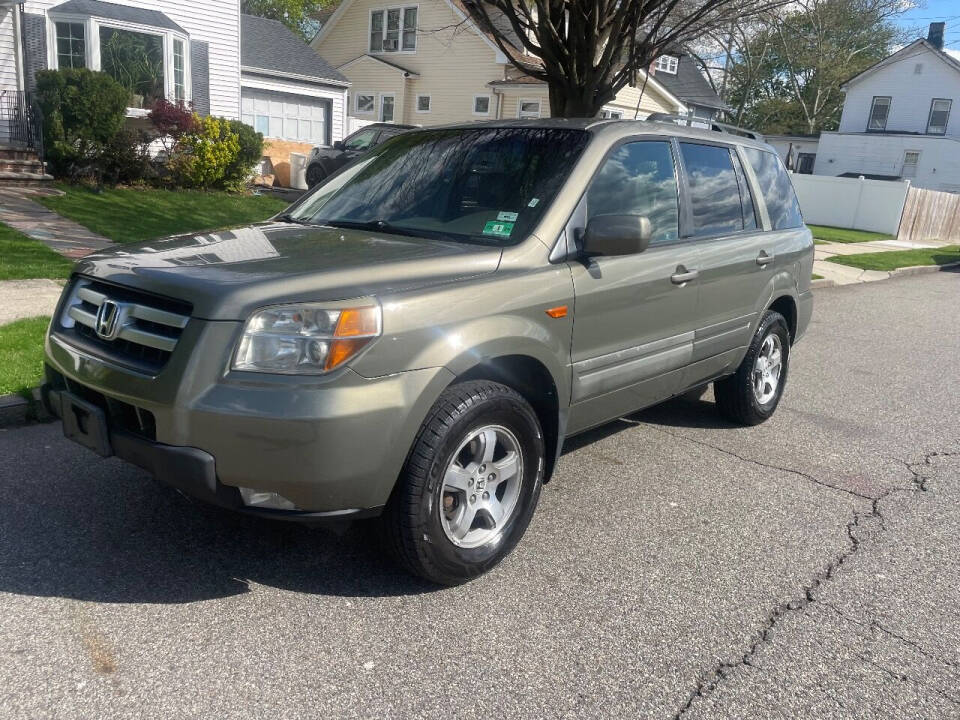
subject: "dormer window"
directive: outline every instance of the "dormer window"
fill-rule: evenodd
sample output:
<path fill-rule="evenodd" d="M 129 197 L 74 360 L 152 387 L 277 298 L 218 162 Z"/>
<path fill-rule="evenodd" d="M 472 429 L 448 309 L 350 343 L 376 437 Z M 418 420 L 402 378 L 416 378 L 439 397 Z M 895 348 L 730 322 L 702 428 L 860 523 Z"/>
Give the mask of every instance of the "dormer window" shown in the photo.
<path fill-rule="evenodd" d="M 418 8 L 414 7 L 390 8 L 372 11 L 370 17 L 370 30 L 369 53 L 416 52 L 417 20 Z"/>
<path fill-rule="evenodd" d="M 656 61 L 655 68 L 657 72 L 663 72 L 674 75 L 677 74 L 679 58 L 671 55 L 660 55 Z"/>

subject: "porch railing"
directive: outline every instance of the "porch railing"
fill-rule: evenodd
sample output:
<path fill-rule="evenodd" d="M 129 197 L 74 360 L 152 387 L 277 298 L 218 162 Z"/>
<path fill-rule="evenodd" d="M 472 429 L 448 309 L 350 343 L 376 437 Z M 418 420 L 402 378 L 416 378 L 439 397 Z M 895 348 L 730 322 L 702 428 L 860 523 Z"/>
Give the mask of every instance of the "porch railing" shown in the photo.
<path fill-rule="evenodd" d="M 33 94 L 26 91 L 0 90 L 0 143 L 35 150 L 42 161 L 43 159 L 43 143 L 42 116 Z"/>

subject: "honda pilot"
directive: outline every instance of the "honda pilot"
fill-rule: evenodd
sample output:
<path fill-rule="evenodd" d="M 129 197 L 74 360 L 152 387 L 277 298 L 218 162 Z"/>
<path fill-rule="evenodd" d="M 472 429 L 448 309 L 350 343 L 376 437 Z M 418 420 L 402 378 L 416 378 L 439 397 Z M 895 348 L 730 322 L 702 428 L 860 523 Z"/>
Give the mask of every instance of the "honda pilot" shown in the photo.
<path fill-rule="evenodd" d="M 101 252 L 81 260 L 66 287 L 46 339 L 46 401 L 68 437 L 101 455 L 126 459 L 194 498 L 264 517 L 308 521 L 376 517 L 401 565 L 437 584 L 457 584 L 482 574 L 503 559 L 522 538 L 568 437 L 713 382 L 716 406 L 729 419 L 749 426 L 774 414 L 787 381 L 791 351 L 811 321 L 813 244 L 788 176 L 775 150 L 758 139 L 731 132 L 650 121 L 536 120 L 505 121 L 416 130 L 399 135 L 334 174 L 276 219 L 232 230 L 186 235 Z"/>

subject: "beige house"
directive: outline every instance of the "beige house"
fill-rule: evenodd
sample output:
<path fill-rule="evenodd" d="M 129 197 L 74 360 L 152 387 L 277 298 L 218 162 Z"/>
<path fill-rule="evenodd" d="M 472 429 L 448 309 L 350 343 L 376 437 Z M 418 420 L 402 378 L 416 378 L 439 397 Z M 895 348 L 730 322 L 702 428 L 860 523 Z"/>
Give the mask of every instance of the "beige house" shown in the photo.
<path fill-rule="evenodd" d="M 367 121 L 383 121 L 425 126 L 484 119 L 549 117 L 548 86 L 519 72 L 487 33 L 470 20 L 459 0 L 422 0 L 405 4 L 385 4 L 383 0 L 343 0 L 313 41 L 313 47 L 351 83 L 347 112 L 353 128 Z M 654 112 L 687 113 L 687 107 L 652 76 L 640 74 L 637 87 L 625 87 L 603 112 L 604 117 L 643 118 Z M 519 39 L 514 41 L 516 57 L 534 62 L 536 58 L 525 56 Z"/>

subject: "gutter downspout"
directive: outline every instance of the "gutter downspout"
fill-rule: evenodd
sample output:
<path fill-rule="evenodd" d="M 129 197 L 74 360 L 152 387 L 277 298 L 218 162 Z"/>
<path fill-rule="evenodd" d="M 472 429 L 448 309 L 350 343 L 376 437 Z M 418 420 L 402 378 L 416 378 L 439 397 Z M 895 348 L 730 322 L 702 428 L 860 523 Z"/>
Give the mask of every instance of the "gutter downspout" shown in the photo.
<path fill-rule="evenodd" d="M 497 120 L 502 119 L 502 99 L 503 95 L 502 91 L 494 87 L 492 91 L 496 98 L 496 110 L 494 118 Z"/>

